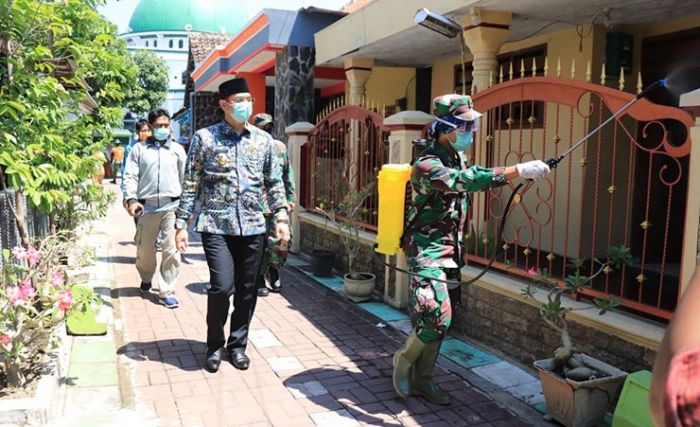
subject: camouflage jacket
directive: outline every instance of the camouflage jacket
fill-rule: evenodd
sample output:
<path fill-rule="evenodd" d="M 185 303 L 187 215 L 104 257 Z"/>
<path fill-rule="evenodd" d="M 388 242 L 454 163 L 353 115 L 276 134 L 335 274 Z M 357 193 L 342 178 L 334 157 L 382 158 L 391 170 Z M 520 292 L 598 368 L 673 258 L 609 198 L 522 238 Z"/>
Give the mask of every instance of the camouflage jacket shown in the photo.
<path fill-rule="evenodd" d="M 196 200 L 200 202 L 201 210 L 196 220 L 195 231 L 205 233 L 244 236 L 266 233 L 266 225 L 263 213 L 263 194 L 267 192 L 270 207 L 274 215 L 274 221 L 288 221 L 288 208 L 281 171 L 270 135 L 249 124 L 239 136 L 227 122 L 221 122 L 195 132 L 188 154 L 183 182 L 183 189 L 177 214 L 176 228 L 185 228 L 194 208 Z"/>
<path fill-rule="evenodd" d="M 284 184 L 287 203 L 296 203 L 296 193 L 294 181 L 294 174 L 291 166 L 287 149 L 284 143 L 277 140 L 273 140 L 274 149 L 282 172 L 282 177 Z M 268 204 L 268 197 L 266 192 L 263 201 L 263 211 L 266 215 L 271 213 Z"/>
<path fill-rule="evenodd" d="M 409 264 L 412 268 L 419 267 L 457 268 L 463 266 L 463 230 L 466 223 L 469 204 L 469 199 L 466 193 L 480 191 L 493 186 L 503 185 L 507 183 L 504 173 L 504 168 L 489 169 L 478 166 L 467 167 L 462 159 L 455 159 L 442 145 L 436 144 L 421 153 L 413 164 L 411 184 L 415 197 L 407 216 L 404 245 Z"/>

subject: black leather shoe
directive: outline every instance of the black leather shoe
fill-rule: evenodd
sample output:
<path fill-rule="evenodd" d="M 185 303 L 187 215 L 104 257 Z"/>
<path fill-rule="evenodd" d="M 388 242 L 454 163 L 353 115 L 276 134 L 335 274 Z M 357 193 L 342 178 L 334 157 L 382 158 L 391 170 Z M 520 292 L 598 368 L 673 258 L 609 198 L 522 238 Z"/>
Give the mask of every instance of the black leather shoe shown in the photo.
<path fill-rule="evenodd" d="M 235 349 L 230 351 L 231 361 L 234 367 L 240 370 L 248 370 L 250 363 L 250 359 L 246 355 L 244 349 Z"/>
<path fill-rule="evenodd" d="M 281 292 L 281 283 L 278 271 L 274 268 L 271 268 L 269 274 L 270 284 L 272 292 L 278 293 Z"/>
<path fill-rule="evenodd" d="M 222 360 L 227 354 L 222 347 L 212 352 L 208 352 L 206 357 L 205 364 L 205 369 L 209 372 L 213 373 L 217 372 L 221 364 Z"/>
<path fill-rule="evenodd" d="M 259 297 L 265 297 L 269 295 L 270 291 L 267 287 L 259 287 L 257 291 Z"/>

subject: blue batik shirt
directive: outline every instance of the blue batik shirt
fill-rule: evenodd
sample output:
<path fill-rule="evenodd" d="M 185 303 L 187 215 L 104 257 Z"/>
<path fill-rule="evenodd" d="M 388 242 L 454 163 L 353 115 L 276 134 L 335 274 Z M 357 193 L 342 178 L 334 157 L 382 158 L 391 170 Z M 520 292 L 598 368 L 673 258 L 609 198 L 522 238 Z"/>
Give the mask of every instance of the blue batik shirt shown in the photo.
<path fill-rule="evenodd" d="M 266 232 L 266 225 L 263 213 L 263 194 L 267 194 L 269 205 L 275 221 L 289 222 L 288 209 L 281 169 L 270 135 L 247 123 L 241 134 L 237 134 L 229 124 L 225 121 L 197 131 L 192 139 L 186 163 L 180 202 L 176 215 L 176 229 L 186 228 L 197 201 L 202 205 L 196 220 L 195 231 L 202 233 L 242 236 L 262 234 Z"/>

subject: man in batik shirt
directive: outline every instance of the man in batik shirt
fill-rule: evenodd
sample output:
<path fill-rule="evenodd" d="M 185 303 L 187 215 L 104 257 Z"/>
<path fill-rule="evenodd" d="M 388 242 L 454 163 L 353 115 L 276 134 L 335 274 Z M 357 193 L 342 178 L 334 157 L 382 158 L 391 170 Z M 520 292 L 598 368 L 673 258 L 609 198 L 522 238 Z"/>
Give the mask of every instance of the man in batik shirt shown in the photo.
<path fill-rule="evenodd" d="M 210 286 L 208 290 L 207 321 L 207 348 L 205 368 L 213 373 L 217 371 L 223 358 L 230 358 L 235 368 L 242 370 L 248 369 L 250 361 L 245 353 L 249 328 L 257 300 L 256 278 L 261 258 L 266 225 L 262 204 L 263 195 L 267 194 L 275 236 L 283 242 L 289 242 L 288 208 L 281 171 L 270 135 L 247 123 L 251 115 L 253 102 L 245 79 L 237 78 L 219 85 L 219 105 L 226 115 L 224 121 L 196 132 L 189 149 L 183 184 L 183 193 L 177 213 L 176 238 L 178 249 L 182 252 L 186 251 L 188 243 L 187 226 L 197 200 L 201 205 L 194 229 L 201 234 L 203 247 L 210 272 Z M 231 317 L 230 332 L 226 340 L 224 329 L 232 295 L 234 308 Z"/>
<path fill-rule="evenodd" d="M 393 384 L 398 396 L 420 395 L 437 404 L 450 404 L 450 397 L 433 382 L 432 374 L 442 341 L 451 323 L 452 312 L 446 280 L 460 281 L 460 268 L 463 264 L 462 231 L 466 222 L 469 205 L 468 192 L 474 192 L 505 184 L 518 177 L 532 179 L 541 178 L 549 172 L 549 166 L 538 160 L 526 162 L 510 167 L 483 168 L 479 166 L 467 167 L 460 153 L 470 150 L 480 114 L 474 110 L 471 98 L 467 96 L 447 95 L 435 99 L 435 112 L 441 116 L 432 123 L 430 133 L 433 145 L 420 154 L 413 165 L 411 183 L 415 198 L 408 215 L 403 242 L 403 246 L 411 273 L 411 302 L 418 317 L 416 327 L 403 346 L 394 355 Z"/>

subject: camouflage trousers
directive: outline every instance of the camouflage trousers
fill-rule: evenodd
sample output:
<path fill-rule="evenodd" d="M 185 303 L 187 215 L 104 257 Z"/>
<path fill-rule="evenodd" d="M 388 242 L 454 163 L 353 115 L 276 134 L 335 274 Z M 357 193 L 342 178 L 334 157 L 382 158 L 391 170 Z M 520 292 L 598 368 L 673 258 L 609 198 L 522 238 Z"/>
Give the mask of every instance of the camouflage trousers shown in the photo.
<path fill-rule="evenodd" d="M 265 215 L 266 221 L 266 227 L 267 231 L 264 243 L 263 255 L 260 267 L 260 275 L 262 276 L 267 272 L 269 267 L 279 269 L 285 264 L 288 253 L 288 247 L 289 243 L 283 247 L 280 244 L 279 240 L 275 235 L 274 224 L 272 221 L 272 215 Z"/>
<path fill-rule="evenodd" d="M 460 280 L 459 269 L 453 268 L 425 267 L 418 266 L 410 269 L 415 275 L 411 275 L 411 285 L 410 300 L 417 318 L 416 325 L 416 334 L 422 342 L 429 343 L 444 339 L 446 333 L 452 322 L 452 309 L 447 284 L 431 279 L 446 280 Z"/>

